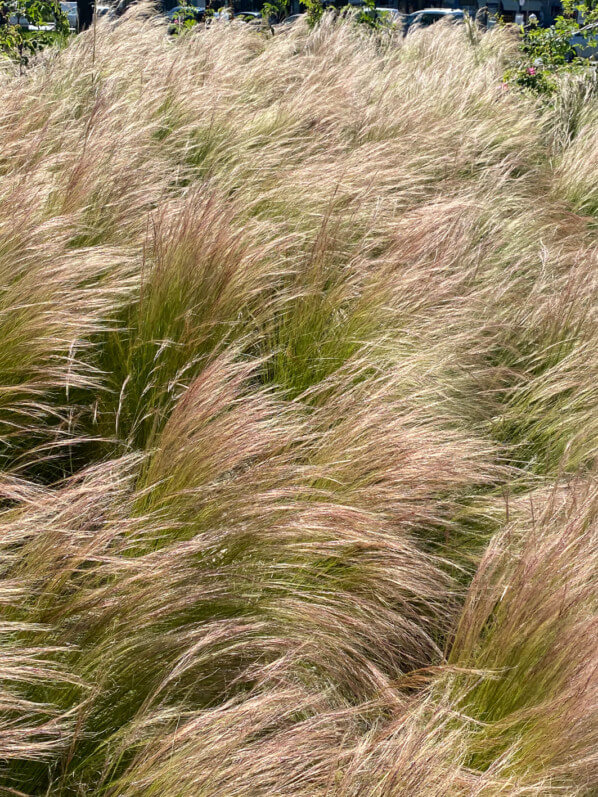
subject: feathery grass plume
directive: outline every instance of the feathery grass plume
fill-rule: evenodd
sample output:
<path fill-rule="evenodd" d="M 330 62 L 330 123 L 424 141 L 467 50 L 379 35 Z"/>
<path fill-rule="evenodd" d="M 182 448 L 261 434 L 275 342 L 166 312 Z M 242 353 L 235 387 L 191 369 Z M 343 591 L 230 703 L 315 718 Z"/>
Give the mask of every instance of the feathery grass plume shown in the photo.
<path fill-rule="evenodd" d="M 594 216 L 598 215 L 598 194 L 596 188 L 598 177 L 596 170 L 596 163 L 598 159 L 598 137 L 596 133 L 597 115 L 595 100 L 589 107 L 584 115 L 573 146 L 568 147 L 563 154 L 558 170 L 555 188 L 560 194 L 565 196 L 569 203 L 582 214 Z"/>
<path fill-rule="evenodd" d="M 578 73 L 569 73 L 561 76 L 559 90 L 556 94 L 554 105 L 546 116 L 546 128 L 553 151 L 558 154 L 569 147 L 584 125 L 589 121 L 588 112 L 591 119 L 595 104 L 595 98 L 598 87 L 598 77 L 594 70 L 583 70 Z"/>
<path fill-rule="evenodd" d="M 169 420 L 139 484 L 140 493 L 124 539 L 115 540 L 107 526 L 110 548 L 90 573 L 83 571 L 85 583 L 58 609 L 54 587 L 51 617 L 59 612 L 66 620 L 60 633 L 81 648 L 74 669 L 87 683 L 103 687 L 86 703 L 84 723 L 71 757 L 72 776 L 90 784 L 99 772 L 118 773 L 138 744 L 134 732 L 167 707 L 185 711 L 211 707 L 258 688 L 265 680 L 284 678 L 293 683 L 304 683 L 314 694 L 331 689 L 335 695 L 334 711 L 389 689 L 394 677 L 440 658 L 441 638 L 454 620 L 458 589 L 440 560 L 419 550 L 410 532 L 425 523 L 438 524 L 451 503 L 442 494 L 456 482 L 460 484 L 477 476 L 478 468 L 465 445 L 463 473 L 442 473 L 443 443 L 429 440 L 427 458 L 419 460 L 408 436 L 423 435 L 425 424 L 396 420 L 396 456 L 406 471 L 389 474 L 396 495 L 392 512 L 381 498 L 388 461 L 365 448 L 358 454 L 363 464 L 363 491 L 352 496 L 343 485 L 334 438 L 322 444 L 299 404 L 287 404 L 266 389 L 256 391 L 250 380 L 260 366 L 236 365 L 220 357 L 193 382 Z M 425 479 L 432 479 L 438 494 L 436 512 L 417 508 Z M 95 750 L 86 739 L 96 733 L 105 739 Z M 365 430 L 359 430 L 355 454 L 365 445 Z"/>
<path fill-rule="evenodd" d="M 276 299 L 274 287 L 277 275 L 272 273 L 273 244 L 247 243 L 245 236 L 230 224 L 229 217 L 235 210 L 215 196 L 200 194 L 188 194 L 183 202 L 165 203 L 151 217 L 152 228 L 145 243 L 139 283 L 135 292 L 122 306 L 110 329 L 95 343 L 99 354 L 93 365 L 105 375 L 104 384 L 107 388 L 94 408 L 91 431 L 134 448 L 151 447 L 177 401 L 195 376 L 225 347 L 246 334 Z"/>
<path fill-rule="evenodd" d="M 596 750 L 598 687 L 596 652 L 596 547 L 598 494 L 594 478 L 587 483 L 574 483 L 546 498 L 529 496 L 528 521 L 515 520 L 491 543 L 479 567 L 464 608 L 448 662 L 487 671 L 490 675 L 474 680 L 461 708 L 479 723 L 470 740 L 470 765 L 483 770 L 509 753 L 508 772 L 523 784 L 548 777 L 547 793 L 587 793 L 595 787 L 598 776 Z"/>
<path fill-rule="evenodd" d="M 2 719 L 0 723 L 0 749 L 3 761 L 0 776 L 4 778 L 9 768 L 7 764 L 25 760 L 38 763 L 51 760 L 66 749 L 72 737 L 75 720 L 75 711 L 64 711 L 50 702 L 35 697 L 35 692 L 40 698 L 46 690 L 71 688 L 78 683 L 77 679 L 59 666 L 54 659 L 61 649 L 46 645 L 43 640 L 46 627 L 15 621 L 3 621 L 1 627 L 3 639 L 0 655 L 0 704 L 2 708 Z M 18 585 L 5 582 L 2 586 L 2 608 L 13 606 L 25 597 L 19 590 Z M 17 641 L 20 637 L 30 640 L 28 646 Z"/>
<path fill-rule="evenodd" d="M 593 553 L 595 549 L 597 494 L 593 480 L 517 498 L 512 507 L 512 521 L 491 542 L 472 583 L 446 664 L 410 674 L 395 686 L 411 695 L 393 707 L 391 719 L 385 719 L 356 741 L 350 755 L 345 748 L 332 793 L 346 795 L 371 794 L 528 795 L 589 794 L 596 785 L 596 573 Z"/>
<path fill-rule="evenodd" d="M 0 747 L 2 762 L 0 776 L 5 787 L 21 785 L 17 772 L 25 761 L 28 767 L 45 769 L 50 762 L 69 748 L 76 725 L 76 714 L 82 698 L 82 683 L 65 662 L 69 647 L 54 637 L 54 629 L 51 624 L 37 621 L 31 608 L 42 589 L 43 576 L 40 568 L 31 563 L 35 574 L 34 579 L 23 578 L 22 571 L 26 568 L 24 551 L 39 530 L 34 519 L 41 517 L 38 509 L 46 491 L 16 478 L 3 475 L 0 484 L 0 493 L 4 502 L 10 502 L 14 507 L 1 512 L 0 573 L 0 601 L 2 642 L 0 646 L 0 704 L 2 708 L 0 727 Z M 73 702 L 56 700 L 52 697 L 69 694 L 77 695 Z M 53 578 L 56 571 L 50 566 Z"/>
<path fill-rule="evenodd" d="M 130 490 L 132 477 L 139 465 L 139 457 L 89 469 L 57 489 L 41 488 L 13 477 L 3 477 L 0 489 L 6 507 L 0 514 L 3 601 L 2 607 L 5 648 L 2 659 L 1 679 L 8 684 L 15 682 L 20 699 L 11 708 L 7 698 L 7 709 L 21 712 L 12 722 L 17 730 L 24 717 L 45 717 L 39 728 L 24 726 L 22 736 L 31 735 L 31 749 L 24 744 L 6 757 L 29 761 L 38 759 L 35 738 L 48 739 L 39 745 L 44 758 L 69 749 L 80 725 L 79 715 L 88 696 L 85 682 L 75 671 L 75 663 L 81 651 L 79 644 L 91 631 L 101 615 L 98 605 L 92 610 L 94 592 L 108 577 L 103 570 L 115 557 L 127 526 L 126 495 Z M 40 770 L 22 763 L 8 780 L 26 782 Z M 88 607 L 82 613 L 80 605 Z"/>
<path fill-rule="evenodd" d="M 0 531 L 2 655 L 0 659 L 0 788 L 33 795 L 283 795 L 357 797 L 590 794 L 596 790 L 595 634 L 596 290 L 594 155 L 598 100 L 590 79 L 562 85 L 552 109 L 503 87 L 502 76 L 517 47 L 507 32 L 439 25 L 401 37 L 372 35 L 328 14 L 314 30 L 296 24 L 266 36 L 244 25 L 215 24 L 169 39 L 166 21 L 143 3 L 39 59 L 25 75 L 7 77 L 0 117 Z"/>
<path fill-rule="evenodd" d="M 278 688 L 193 715 L 178 715 L 172 734 L 162 739 L 164 725 L 173 727 L 175 717 L 157 713 L 143 731 L 157 734 L 153 742 L 139 752 L 131 768 L 118 783 L 115 792 L 151 794 L 163 790 L 179 795 L 194 793 L 265 794 L 274 787 L 287 794 L 391 795 L 421 793 L 436 795 L 513 794 L 589 794 L 596 781 L 596 725 L 595 565 L 597 494 L 594 482 L 518 499 L 513 508 L 514 520 L 491 543 L 472 585 L 446 667 L 430 668 L 387 686 L 378 703 L 331 707 L 332 692 L 320 691 L 320 697 L 285 692 L 278 683 L 285 678 L 286 661 L 267 675 L 261 689 L 273 678 Z"/>
<path fill-rule="evenodd" d="M 477 372 L 471 389 L 485 392 L 477 413 L 479 421 L 504 448 L 512 462 L 534 472 L 556 474 L 563 468 L 571 471 L 593 465 L 596 454 L 596 435 L 594 424 L 598 397 L 595 392 L 593 379 L 586 378 L 596 367 L 595 349 L 592 342 L 596 333 L 596 245 L 582 220 L 566 218 L 555 230 L 551 218 L 544 219 L 540 252 L 521 253 L 520 272 L 510 278 L 498 296 L 484 296 L 477 314 L 478 318 L 486 318 L 489 325 L 481 327 L 480 348 L 464 354 Z M 528 229 L 539 220 L 536 212 L 533 219 L 524 216 L 520 223 Z"/>
<path fill-rule="evenodd" d="M 126 277 L 126 259 L 122 265 L 111 251 L 83 252 L 76 258 L 65 248 L 65 232 L 61 218 L 45 221 L 39 217 L 37 208 L 24 202 L 17 212 L 14 208 L 15 193 L 9 191 L 0 202 L 7 211 L 0 232 L 0 270 L 2 283 L 0 326 L 3 343 L 0 355 L 0 456 L 3 467 L 27 471 L 56 456 L 54 452 L 67 450 L 73 437 L 76 408 L 70 403 L 74 395 L 83 390 L 98 391 L 100 384 L 97 372 L 82 356 L 90 337 L 102 327 L 102 315 L 109 312 L 122 286 L 104 284 L 105 276 L 112 270 Z M 56 478 L 63 474 L 61 467 L 48 465 L 47 474 Z"/>

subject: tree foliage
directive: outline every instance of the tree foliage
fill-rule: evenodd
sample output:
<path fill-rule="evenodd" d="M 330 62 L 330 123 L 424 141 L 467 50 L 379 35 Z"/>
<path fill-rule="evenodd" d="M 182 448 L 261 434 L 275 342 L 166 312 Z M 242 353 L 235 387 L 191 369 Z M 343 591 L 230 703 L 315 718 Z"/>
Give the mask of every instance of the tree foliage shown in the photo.
<path fill-rule="evenodd" d="M 521 58 L 519 64 L 507 73 L 506 79 L 520 87 L 538 93 L 552 93 L 556 87 L 556 77 L 563 72 L 579 71 L 587 68 L 588 58 L 578 52 L 578 48 L 583 48 L 584 55 L 591 48 L 596 48 L 598 41 L 598 5 L 595 0 L 587 0 L 577 3 L 572 0 L 563 0 L 563 13 L 557 17 L 553 25 L 547 28 L 539 27 L 536 21 L 531 23 L 524 29 L 521 45 Z"/>
<path fill-rule="evenodd" d="M 57 0 L 7 0 L 0 9 L 0 50 L 4 55 L 17 62 L 21 68 L 26 66 L 31 56 L 49 44 L 54 43 L 58 37 L 65 36 L 69 34 L 69 23 Z"/>

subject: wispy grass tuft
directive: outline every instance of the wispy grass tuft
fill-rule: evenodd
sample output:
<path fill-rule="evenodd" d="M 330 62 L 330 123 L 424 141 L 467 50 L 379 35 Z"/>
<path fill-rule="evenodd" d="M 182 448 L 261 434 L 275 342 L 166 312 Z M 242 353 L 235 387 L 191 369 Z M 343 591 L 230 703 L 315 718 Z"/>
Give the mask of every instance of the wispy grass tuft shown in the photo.
<path fill-rule="evenodd" d="M 313 31 L 301 22 L 266 35 L 242 25 L 214 24 L 171 39 L 165 20 L 141 4 L 116 22 L 104 19 L 59 52 L 47 52 L 21 77 L 6 75 L 0 122 L 0 791 L 20 795 L 388 797 L 591 795 L 598 789 L 596 598 L 597 315 L 596 164 L 597 96 L 592 76 L 563 82 L 551 108 L 505 88 L 501 78 L 517 47 L 507 32 L 440 25 L 401 36 L 365 32 L 328 14 Z"/>

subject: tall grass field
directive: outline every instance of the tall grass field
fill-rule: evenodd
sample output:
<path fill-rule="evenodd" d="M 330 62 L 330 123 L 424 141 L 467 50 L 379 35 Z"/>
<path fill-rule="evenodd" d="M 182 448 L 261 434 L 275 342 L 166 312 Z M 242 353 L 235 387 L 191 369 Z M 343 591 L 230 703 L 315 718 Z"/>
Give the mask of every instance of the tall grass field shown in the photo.
<path fill-rule="evenodd" d="M 61 50 L 46 51 L 20 76 L 4 66 L 0 137 L 0 795 L 83 797 L 405 797 L 584 796 L 598 795 L 598 82 L 593 71 L 563 77 L 554 96 L 535 98 L 502 80 L 519 47 L 510 32 L 440 24 L 402 36 L 326 16 L 313 30 L 302 20 L 273 34 L 222 22 L 172 38 L 164 19 L 142 4 L 116 22 L 105 19 Z"/>

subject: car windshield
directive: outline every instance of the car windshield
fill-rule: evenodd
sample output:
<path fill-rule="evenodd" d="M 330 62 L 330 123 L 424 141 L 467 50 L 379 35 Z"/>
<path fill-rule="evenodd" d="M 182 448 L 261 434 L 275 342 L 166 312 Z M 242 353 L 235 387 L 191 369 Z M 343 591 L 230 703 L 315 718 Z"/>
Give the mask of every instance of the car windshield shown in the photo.
<path fill-rule="evenodd" d="M 427 12 L 421 13 L 421 12 L 410 15 L 408 21 L 410 25 L 416 24 L 422 26 L 429 26 L 443 19 L 463 18 L 463 12 L 459 11 L 455 11 L 451 13 L 441 13 Z"/>

